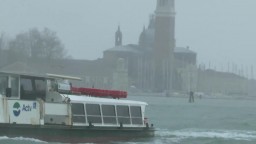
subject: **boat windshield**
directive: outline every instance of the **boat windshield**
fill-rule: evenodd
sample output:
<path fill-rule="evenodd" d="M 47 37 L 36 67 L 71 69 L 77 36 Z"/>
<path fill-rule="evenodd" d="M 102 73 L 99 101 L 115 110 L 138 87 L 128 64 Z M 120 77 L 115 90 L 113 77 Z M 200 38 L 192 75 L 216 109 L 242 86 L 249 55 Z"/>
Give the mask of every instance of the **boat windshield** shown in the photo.
<path fill-rule="evenodd" d="M 46 80 L 43 78 L 28 76 L 22 76 L 20 79 L 20 98 L 23 100 L 34 100 L 38 98 L 45 100 L 46 94 Z"/>
<path fill-rule="evenodd" d="M 6 89 L 8 86 L 8 76 L 0 76 L 0 93 L 1 95 L 5 95 L 6 91 Z"/>

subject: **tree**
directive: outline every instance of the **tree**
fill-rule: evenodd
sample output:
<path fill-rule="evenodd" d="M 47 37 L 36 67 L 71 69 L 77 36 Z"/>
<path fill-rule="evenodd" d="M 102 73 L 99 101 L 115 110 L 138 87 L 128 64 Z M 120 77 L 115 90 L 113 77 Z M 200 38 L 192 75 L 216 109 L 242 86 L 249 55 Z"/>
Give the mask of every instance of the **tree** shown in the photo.
<path fill-rule="evenodd" d="M 56 32 L 54 32 L 46 28 L 42 31 L 37 30 L 39 29 L 33 28 L 35 29 L 32 29 L 27 32 L 18 34 L 14 40 L 13 40 L 9 43 L 9 47 L 10 53 L 17 56 L 18 53 L 18 58 L 26 58 L 30 57 L 35 58 L 59 59 L 67 58 L 67 54 L 63 44 L 61 42 L 59 38 L 57 37 Z"/>
<path fill-rule="evenodd" d="M 30 51 L 29 36 L 25 33 L 20 33 L 22 34 L 18 34 L 15 39 L 10 41 L 9 44 L 9 57 L 15 60 L 22 60 L 29 57 L 30 55 Z"/>

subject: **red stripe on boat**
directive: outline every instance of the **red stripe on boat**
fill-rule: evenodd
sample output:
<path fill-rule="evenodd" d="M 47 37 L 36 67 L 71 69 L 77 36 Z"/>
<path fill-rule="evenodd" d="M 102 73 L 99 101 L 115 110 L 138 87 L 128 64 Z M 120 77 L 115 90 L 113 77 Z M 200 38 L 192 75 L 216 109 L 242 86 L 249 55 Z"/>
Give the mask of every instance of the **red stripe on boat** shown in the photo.
<path fill-rule="evenodd" d="M 91 88 L 82 88 L 72 87 L 71 89 L 73 93 L 80 93 L 84 95 L 86 95 L 98 97 L 105 97 L 120 98 L 127 98 L 127 93 L 126 91 L 110 90 L 101 89 Z"/>

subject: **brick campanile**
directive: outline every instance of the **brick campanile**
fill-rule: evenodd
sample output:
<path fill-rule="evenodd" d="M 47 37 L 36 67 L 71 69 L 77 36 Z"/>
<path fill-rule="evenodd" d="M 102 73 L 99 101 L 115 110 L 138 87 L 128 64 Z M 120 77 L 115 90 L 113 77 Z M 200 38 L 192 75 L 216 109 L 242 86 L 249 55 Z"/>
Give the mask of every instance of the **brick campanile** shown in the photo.
<path fill-rule="evenodd" d="M 172 89 L 172 82 L 174 70 L 174 59 L 175 37 L 175 1 L 173 0 L 157 0 L 157 4 L 155 14 L 155 28 L 154 53 L 153 55 L 154 59 L 154 91 L 157 92 L 171 91 Z"/>

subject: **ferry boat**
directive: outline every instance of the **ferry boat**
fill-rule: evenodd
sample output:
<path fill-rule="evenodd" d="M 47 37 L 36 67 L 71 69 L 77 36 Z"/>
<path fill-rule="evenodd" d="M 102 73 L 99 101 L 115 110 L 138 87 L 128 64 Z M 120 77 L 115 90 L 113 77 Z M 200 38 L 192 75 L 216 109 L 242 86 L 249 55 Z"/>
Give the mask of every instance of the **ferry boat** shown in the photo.
<path fill-rule="evenodd" d="M 117 91 L 109 91 L 105 93 L 108 98 L 103 98 L 105 90 L 81 88 L 76 88 L 66 81 L 69 80 L 79 80 L 79 78 L 52 74 L 39 75 L 22 73 L 8 72 L 0 72 L 0 136 L 17 137 L 28 137 L 50 142 L 68 142 L 72 143 L 89 142 L 103 142 L 128 140 L 132 138 L 150 137 L 154 135 L 154 129 L 153 125 L 148 123 L 145 114 L 145 109 L 148 103 L 121 99 L 127 96 L 127 92 Z"/>

